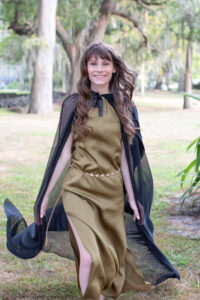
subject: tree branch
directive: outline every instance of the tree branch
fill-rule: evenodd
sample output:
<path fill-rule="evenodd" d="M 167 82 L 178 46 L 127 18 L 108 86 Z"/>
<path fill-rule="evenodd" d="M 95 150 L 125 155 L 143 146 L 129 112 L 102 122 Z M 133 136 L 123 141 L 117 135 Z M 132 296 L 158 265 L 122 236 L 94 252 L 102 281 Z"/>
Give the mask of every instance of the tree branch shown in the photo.
<path fill-rule="evenodd" d="M 34 33 L 36 32 L 36 25 L 29 22 L 28 21 L 24 24 L 22 25 L 15 22 L 17 21 L 13 21 L 9 23 L 8 29 L 12 29 L 16 34 L 20 35 L 24 35 L 29 36 Z"/>
<path fill-rule="evenodd" d="M 69 58 L 71 57 L 71 53 L 72 45 L 69 41 L 69 39 L 66 31 L 61 24 L 58 19 L 58 16 L 56 19 L 56 32 L 62 43 L 64 48 L 65 49 L 67 53 Z"/>
<path fill-rule="evenodd" d="M 143 31 L 138 21 L 133 17 L 129 16 L 124 13 L 118 12 L 119 11 L 114 11 L 113 10 L 112 15 L 116 15 L 126 19 L 132 23 L 134 27 L 138 29 L 138 30 L 142 36 L 144 41 L 143 42 L 144 46 L 148 48 L 149 47 L 148 40 L 147 36 L 146 35 Z"/>
<path fill-rule="evenodd" d="M 146 9 L 151 10 L 149 11 L 153 11 L 152 7 L 150 6 L 156 6 L 161 5 L 167 3 L 167 1 L 159 2 L 149 2 L 142 0 L 135 0 L 135 2 L 136 2 Z"/>
<path fill-rule="evenodd" d="M 104 35 L 106 28 L 109 16 L 114 10 L 116 6 L 116 4 L 114 1 L 110 0 L 104 0 L 101 5 L 100 11 L 100 15 L 98 19 L 92 23 L 89 29 L 87 29 L 87 31 L 85 35 L 85 45 L 87 45 L 94 41 L 95 40 L 102 40 L 103 38 L 102 34 Z"/>
<path fill-rule="evenodd" d="M 11 21 L 8 27 L 8 29 L 12 29 L 16 34 L 21 35 L 25 35 L 29 36 L 35 32 L 36 30 L 36 24 L 32 24 L 32 23 L 28 21 L 23 24 L 24 25 L 19 24 L 19 15 L 18 11 L 20 4 L 21 6 L 22 0 L 18 0 L 17 4 L 16 2 L 15 5 L 15 12 L 13 21 Z"/>
<path fill-rule="evenodd" d="M 141 4 L 143 4 L 147 6 L 151 6 L 151 5 L 156 6 L 163 5 L 161 4 L 166 4 L 167 2 L 168 1 L 164 0 L 160 2 L 150 2 L 143 0 L 134 0 L 137 2 Z"/>

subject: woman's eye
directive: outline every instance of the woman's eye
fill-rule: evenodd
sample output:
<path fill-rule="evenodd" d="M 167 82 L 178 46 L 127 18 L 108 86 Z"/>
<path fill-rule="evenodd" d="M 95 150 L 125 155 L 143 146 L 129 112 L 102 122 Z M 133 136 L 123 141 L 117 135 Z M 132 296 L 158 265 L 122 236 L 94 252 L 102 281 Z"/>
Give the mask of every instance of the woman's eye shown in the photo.
<path fill-rule="evenodd" d="M 109 65 L 109 63 L 103 63 L 103 65 Z M 89 63 L 92 65 L 96 65 L 96 63 Z"/>

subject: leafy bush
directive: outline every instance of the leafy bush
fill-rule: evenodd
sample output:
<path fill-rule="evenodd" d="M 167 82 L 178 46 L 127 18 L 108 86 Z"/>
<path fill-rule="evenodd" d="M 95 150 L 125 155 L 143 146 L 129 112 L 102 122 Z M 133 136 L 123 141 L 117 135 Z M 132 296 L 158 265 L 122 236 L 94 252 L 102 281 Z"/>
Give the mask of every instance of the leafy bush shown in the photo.
<path fill-rule="evenodd" d="M 194 171 L 194 175 L 191 180 L 190 185 L 186 190 L 181 196 L 180 198 L 181 202 L 181 205 L 183 205 L 186 199 L 191 199 L 192 196 L 192 206 L 194 206 L 196 202 L 200 197 L 200 137 L 198 137 L 190 143 L 186 149 L 188 151 L 191 147 L 195 146 L 195 150 L 196 156 L 194 160 L 184 169 L 179 173 L 178 172 L 177 176 L 181 176 L 180 184 L 182 189 L 183 187 L 184 182 L 185 183 L 189 173 L 192 169 Z M 184 93 L 184 95 L 195 99 L 200 101 L 200 96 L 192 94 Z M 193 196 L 195 197 L 193 199 L 192 195 Z"/>

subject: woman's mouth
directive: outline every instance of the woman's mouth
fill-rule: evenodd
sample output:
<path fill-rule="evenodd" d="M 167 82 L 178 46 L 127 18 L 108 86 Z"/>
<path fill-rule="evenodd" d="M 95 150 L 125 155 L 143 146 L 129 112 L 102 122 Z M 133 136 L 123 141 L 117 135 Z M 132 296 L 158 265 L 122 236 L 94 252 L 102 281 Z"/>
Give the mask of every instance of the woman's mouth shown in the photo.
<path fill-rule="evenodd" d="M 95 78 L 104 78 L 108 75 L 94 75 Z"/>

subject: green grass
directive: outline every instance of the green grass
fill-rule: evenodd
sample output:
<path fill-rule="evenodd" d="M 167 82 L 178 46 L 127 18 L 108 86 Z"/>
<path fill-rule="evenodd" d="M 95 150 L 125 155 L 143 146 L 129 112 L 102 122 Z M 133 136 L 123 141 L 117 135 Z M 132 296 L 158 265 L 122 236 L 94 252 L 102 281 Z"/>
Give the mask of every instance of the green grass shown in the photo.
<path fill-rule="evenodd" d="M 0 293 L 0 299 L 30 298 L 35 299 L 80 299 L 80 295 L 77 287 L 75 266 L 73 261 L 51 254 L 41 253 L 36 257 L 30 260 L 22 260 L 10 254 L 6 247 L 6 219 L 3 208 L 4 199 L 8 197 L 24 216 L 28 223 L 33 222 L 33 206 L 39 190 L 58 120 L 60 107 L 54 105 L 54 112 L 42 117 L 34 114 L 22 115 L 18 113 L 6 111 L 6 109 L 0 109 L 0 194 L 0 278 L 1 282 Z M 200 292 L 199 276 L 200 262 L 200 251 L 199 240 L 174 235 L 170 229 L 172 225 L 167 221 L 168 211 L 171 204 L 169 198 L 173 195 L 181 192 L 179 180 L 176 176 L 193 158 L 193 151 L 186 152 L 186 148 L 190 141 L 199 135 L 200 124 L 199 119 L 200 109 L 182 110 L 182 97 L 174 93 L 148 93 L 146 98 L 135 97 L 135 101 L 138 109 L 144 144 L 154 180 L 154 200 L 152 205 L 151 216 L 155 229 L 154 234 L 155 242 L 181 274 L 181 283 L 177 280 L 168 280 L 157 286 L 156 291 L 145 293 L 129 293 L 122 295 L 119 299 L 150 300 L 180 300 L 197 299 Z"/>
<path fill-rule="evenodd" d="M 12 94 L 21 95 L 25 95 L 30 94 L 30 91 L 21 91 L 17 89 L 1 89 L 0 92 L 0 94 Z"/>

